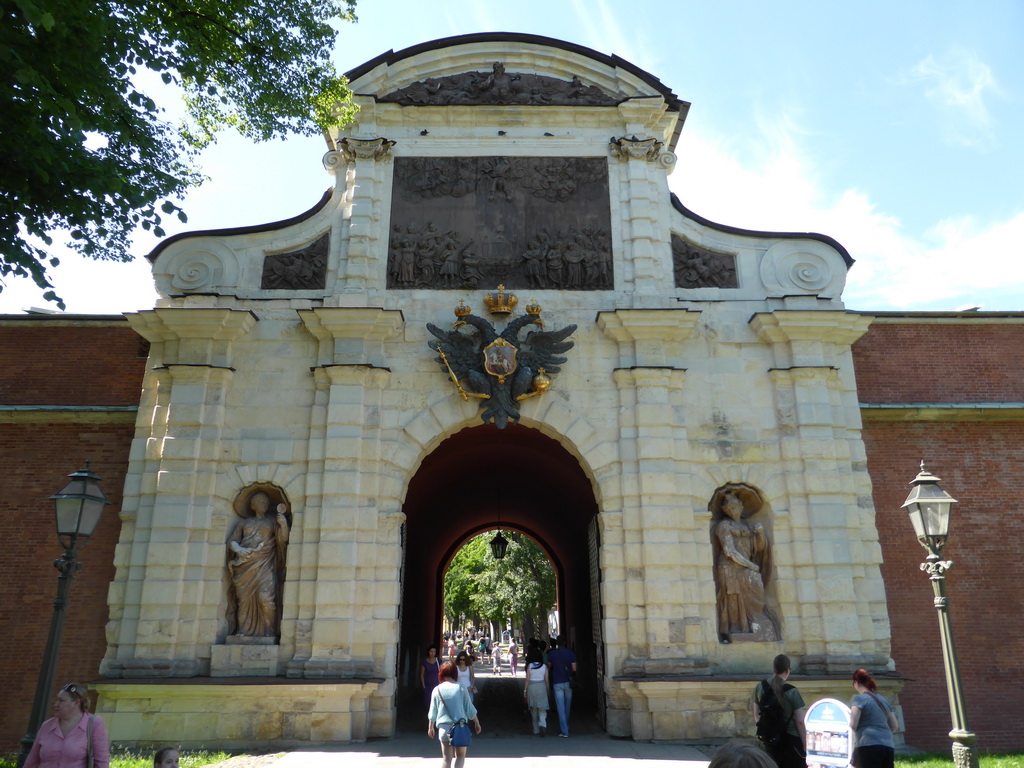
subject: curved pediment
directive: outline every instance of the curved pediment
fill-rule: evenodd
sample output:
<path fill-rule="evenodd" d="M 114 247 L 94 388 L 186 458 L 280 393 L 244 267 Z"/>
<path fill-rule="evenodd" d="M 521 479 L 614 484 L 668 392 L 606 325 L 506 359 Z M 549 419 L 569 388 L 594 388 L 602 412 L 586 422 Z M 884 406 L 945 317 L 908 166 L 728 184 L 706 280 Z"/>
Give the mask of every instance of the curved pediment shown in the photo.
<path fill-rule="evenodd" d="M 355 94 L 406 106 L 449 105 L 592 106 L 614 106 L 626 100 L 641 97 L 662 97 L 671 110 L 685 114 L 689 104 L 681 100 L 654 76 L 616 56 L 606 55 L 580 45 L 541 36 L 511 33 L 486 33 L 446 38 L 428 42 L 396 52 L 390 51 L 346 73 Z"/>

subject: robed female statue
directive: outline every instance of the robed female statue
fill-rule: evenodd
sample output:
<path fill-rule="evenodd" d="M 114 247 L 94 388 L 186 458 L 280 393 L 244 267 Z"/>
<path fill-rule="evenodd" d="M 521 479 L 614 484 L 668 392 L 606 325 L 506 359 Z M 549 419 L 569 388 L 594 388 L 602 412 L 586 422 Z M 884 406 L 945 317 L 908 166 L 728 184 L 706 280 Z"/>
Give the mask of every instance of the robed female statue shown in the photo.
<path fill-rule="evenodd" d="M 762 522 L 753 522 L 749 519 L 760 511 L 763 505 L 760 494 L 748 485 L 730 483 L 717 490 L 709 506 L 713 516 L 712 539 L 714 559 L 719 636 L 724 644 L 737 640 L 774 641 L 779 639 L 778 626 L 766 603 L 766 588 L 772 576 L 771 542 Z"/>
<path fill-rule="evenodd" d="M 285 570 L 285 555 L 289 536 L 288 507 L 286 503 L 278 503 L 274 514 L 268 514 L 272 500 L 266 491 L 258 490 L 249 495 L 248 512 L 235 526 L 228 540 L 228 571 L 231 579 L 228 617 L 231 635 L 246 637 L 274 638 L 278 635 L 281 594 Z"/>

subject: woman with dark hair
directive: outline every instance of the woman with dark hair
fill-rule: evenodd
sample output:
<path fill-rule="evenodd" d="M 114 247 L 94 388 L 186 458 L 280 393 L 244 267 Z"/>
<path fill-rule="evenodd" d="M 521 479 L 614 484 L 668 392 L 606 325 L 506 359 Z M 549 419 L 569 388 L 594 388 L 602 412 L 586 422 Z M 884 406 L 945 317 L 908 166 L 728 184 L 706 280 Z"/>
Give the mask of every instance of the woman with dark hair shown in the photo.
<path fill-rule="evenodd" d="M 438 683 L 440 670 L 440 662 L 438 658 L 438 647 L 433 644 L 428 647 L 426 659 L 421 662 L 420 677 L 421 688 L 423 692 L 424 708 L 428 709 L 430 704 L 431 694 Z"/>
<path fill-rule="evenodd" d="M 463 768 L 468 748 L 464 746 L 454 746 L 447 743 L 446 735 L 459 722 L 467 723 L 472 719 L 477 735 L 482 731 L 476 709 L 466 690 L 457 683 L 458 673 L 456 664 L 450 661 L 443 664 L 438 675 L 438 684 L 432 692 L 428 716 L 427 737 L 433 738 L 437 735 L 441 744 L 442 756 L 442 768 Z"/>
<path fill-rule="evenodd" d="M 475 683 L 475 675 L 472 657 L 465 651 L 460 651 L 456 657 L 454 662 L 457 672 L 457 683 L 467 690 L 472 701 L 477 690 Z"/>
<path fill-rule="evenodd" d="M 33 745 L 24 764 L 24 768 L 60 768 L 60 766 L 77 765 L 87 766 L 91 755 L 93 768 L 109 768 L 109 744 L 103 719 L 89 713 L 88 691 L 82 684 L 68 683 L 58 692 L 54 706 L 55 716 L 43 722 L 37 731 Z"/>
<path fill-rule="evenodd" d="M 888 702 L 876 694 L 877 686 L 872 677 L 863 669 L 858 669 L 853 675 L 853 684 L 857 693 L 851 704 L 850 726 L 856 736 L 856 746 L 852 764 L 858 768 L 894 768 L 894 745 L 892 736 L 898 729 L 898 722 Z"/>
<path fill-rule="evenodd" d="M 544 662 L 542 653 L 537 646 L 532 646 L 527 653 L 524 688 L 524 696 L 531 715 L 533 734 L 544 737 L 546 728 L 547 712 L 549 705 L 549 683 L 547 666 Z"/>
<path fill-rule="evenodd" d="M 180 754 L 178 749 L 174 747 L 165 747 L 157 750 L 154 754 L 154 768 L 179 768 L 179 764 Z"/>
<path fill-rule="evenodd" d="M 777 703 L 781 709 L 781 719 L 784 724 L 784 732 L 777 742 L 765 741 L 765 749 L 780 768 L 805 768 L 806 764 L 804 744 L 806 736 L 804 723 L 805 703 L 796 687 L 786 682 L 791 672 L 790 658 L 780 653 L 773 661 L 773 676 L 761 682 L 755 689 L 753 697 L 753 708 L 755 724 L 760 720 L 762 714 Z"/>

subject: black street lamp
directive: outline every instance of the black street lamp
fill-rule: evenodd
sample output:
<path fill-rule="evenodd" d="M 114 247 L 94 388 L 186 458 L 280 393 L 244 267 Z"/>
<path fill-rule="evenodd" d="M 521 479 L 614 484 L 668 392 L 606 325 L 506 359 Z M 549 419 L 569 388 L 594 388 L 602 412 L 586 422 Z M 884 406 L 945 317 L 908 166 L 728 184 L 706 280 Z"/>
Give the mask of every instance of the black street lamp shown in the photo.
<path fill-rule="evenodd" d="M 922 460 L 920 473 L 911 483 L 913 488 L 903 506 L 907 511 L 919 541 L 929 552 L 926 560 L 919 568 L 928 573 L 934 589 L 934 604 L 938 612 L 941 642 L 952 723 L 949 735 L 953 742 L 952 752 L 956 768 L 979 768 L 975 734 L 969 730 L 965 703 L 952 636 L 945 585 L 945 572 L 952 567 L 952 562 L 941 560 L 941 551 L 948 538 L 951 507 L 956 501 L 938 486 L 939 478 L 926 471 Z"/>
<path fill-rule="evenodd" d="M 59 572 L 57 592 L 47 643 L 45 648 L 27 734 L 21 741 L 22 748 L 17 761 L 17 768 L 22 767 L 32 747 L 39 727 L 45 718 L 53 685 L 71 582 L 75 573 L 82 568 L 82 563 L 76 560 L 76 549 L 92 536 L 98 524 L 104 506 L 109 503 L 99 486 L 100 478 L 92 472 L 87 461 L 86 467 L 68 475 L 71 481 L 57 493 L 50 497 L 54 501 L 57 533 L 58 539 L 65 550 L 64 554 L 53 563 Z"/>

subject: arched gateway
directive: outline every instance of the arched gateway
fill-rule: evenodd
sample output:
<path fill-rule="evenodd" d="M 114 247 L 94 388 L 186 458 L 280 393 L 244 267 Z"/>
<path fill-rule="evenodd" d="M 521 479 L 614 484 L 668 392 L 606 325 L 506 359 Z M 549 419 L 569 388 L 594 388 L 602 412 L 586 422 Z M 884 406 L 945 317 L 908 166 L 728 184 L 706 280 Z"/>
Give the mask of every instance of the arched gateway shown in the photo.
<path fill-rule="evenodd" d="M 502 524 L 528 531 L 551 552 L 560 572 L 559 610 L 607 732 L 637 739 L 721 738 L 751 731 L 748 696 L 775 654 L 791 655 L 805 696 L 845 694 L 849 669 L 891 670 L 888 617 L 850 350 L 870 319 L 845 312 L 841 297 L 850 255 L 828 236 L 739 230 L 702 220 L 668 193 L 667 178 L 688 106 L 654 77 L 620 59 L 547 38 L 498 34 L 451 38 L 384 55 L 348 74 L 360 108 L 355 124 L 330 136 L 324 161 L 337 183 L 312 211 L 274 225 L 173 236 L 150 254 L 161 301 L 128 319 L 152 345 L 126 485 L 99 704 L 115 740 L 232 746 L 308 744 L 393 735 L 411 665 L 439 629 L 439 572 L 452 548 L 472 533 Z"/>
<path fill-rule="evenodd" d="M 552 560 L 556 573 L 559 628 L 576 650 L 582 677 L 586 669 L 586 685 L 580 686 L 591 699 L 596 695 L 603 670 L 603 649 L 600 639 L 600 603 L 596 564 L 598 560 L 597 510 L 592 481 L 575 456 L 538 430 L 516 425 L 500 431 L 491 425 L 466 428 L 442 442 L 421 464 L 409 486 L 403 510 L 406 516 L 406 554 L 403 579 L 400 678 L 412 690 L 418 683 L 418 669 L 427 645 L 438 640 L 441 630 L 441 595 L 445 570 L 455 551 L 473 535 L 497 527 L 521 531 L 539 543 Z M 413 696 L 417 727 L 422 717 L 418 697 Z"/>

